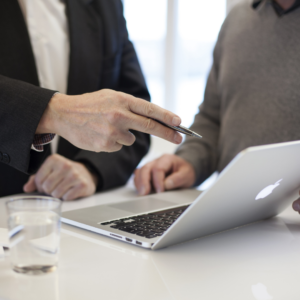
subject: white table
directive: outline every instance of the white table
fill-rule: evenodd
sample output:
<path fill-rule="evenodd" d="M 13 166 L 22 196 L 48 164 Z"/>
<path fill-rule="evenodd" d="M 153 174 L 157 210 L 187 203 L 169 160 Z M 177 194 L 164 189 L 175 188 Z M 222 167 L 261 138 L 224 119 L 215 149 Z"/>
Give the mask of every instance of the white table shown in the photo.
<path fill-rule="evenodd" d="M 264 300 L 300 300 L 300 216 L 289 208 L 278 217 L 233 230 L 156 251 L 147 250 L 64 224 L 62 228 L 59 270 L 51 274 L 39 276 L 30 276 L 14 273 L 10 268 L 8 256 L 0 260 L 0 299 L 21 300 L 96 300 L 123 299 L 164 300 L 168 299 L 241 300 L 255 299 Z M 127 187 L 96 195 L 87 199 L 63 204 L 63 211 L 112 202 L 121 201 L 137 196 L 133 188 Z M 0 198 L 0 227 L 5 227 L 5 198 Z"/>

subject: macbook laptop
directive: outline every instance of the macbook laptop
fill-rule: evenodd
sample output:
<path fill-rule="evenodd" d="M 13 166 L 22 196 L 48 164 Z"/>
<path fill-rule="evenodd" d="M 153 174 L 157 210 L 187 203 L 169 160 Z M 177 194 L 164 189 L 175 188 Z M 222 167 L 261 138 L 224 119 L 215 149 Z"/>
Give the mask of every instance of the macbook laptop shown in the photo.
<path fill-rule="evenodd" d="M 198 190 L 176 191 L 146 196 L 124 202 L 97 206 L 65 212 L 62 215 L 62 222 L 95 232 L 128 243 L 155 250 L 241 226 L 273 217 L 281 212 L 297 198 L 300 182 L 300 141 L 296 141 L 248 148 L 237 155 L 225 169 L 221 172 L 216 181 L 209 189 L 199 195 Z"/>

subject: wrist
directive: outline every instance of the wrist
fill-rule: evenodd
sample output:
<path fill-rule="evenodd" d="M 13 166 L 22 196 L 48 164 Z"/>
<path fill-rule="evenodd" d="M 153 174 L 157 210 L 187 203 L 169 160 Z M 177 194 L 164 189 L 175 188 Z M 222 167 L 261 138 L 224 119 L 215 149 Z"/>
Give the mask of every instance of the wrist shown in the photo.
<path fill-rule="evenodd" d="M 63 110 L 63 106 L 66 101 L 70 96 L 58 93 L 55 93 L 52 98 L 51 98 L 45 111 L 41 118 L 36 131 L 36 134 L 54 133 L 59 135 L 59 130 L 61 127 L 60 125 L 61 113 Z"/>

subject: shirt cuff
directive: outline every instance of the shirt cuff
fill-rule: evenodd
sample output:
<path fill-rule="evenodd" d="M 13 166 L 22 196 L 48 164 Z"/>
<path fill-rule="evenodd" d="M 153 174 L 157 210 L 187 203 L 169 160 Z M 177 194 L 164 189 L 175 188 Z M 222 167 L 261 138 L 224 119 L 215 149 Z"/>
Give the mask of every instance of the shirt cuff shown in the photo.
<path fill-rule="evenodd" d="M 55 134 L 50 133 L 48 134 L 35 134 L 33 142 L 31 146 L 31 149 L 36 151 L 38 152 L 42 152 L 44 151 L 44 147 L 43 146 L 47 144 L 51 143 L 55 136 Z"/>

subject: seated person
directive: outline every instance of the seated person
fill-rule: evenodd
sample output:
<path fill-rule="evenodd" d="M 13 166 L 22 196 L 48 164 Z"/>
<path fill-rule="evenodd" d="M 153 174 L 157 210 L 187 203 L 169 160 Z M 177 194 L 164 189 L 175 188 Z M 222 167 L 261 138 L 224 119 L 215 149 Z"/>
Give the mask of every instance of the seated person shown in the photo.
<path fill-rule="evenodd" d="M 175 125 L 181 124 L 179 117 L 150 103 L 150 98 L 133 45 L 129 40 L 121 0 L 73 1 L 49 0 L 38 1 L 22 0 L 0 1 L 0 35 L 1 39 L 0 60 L 0 197 L 17 193 L 38 191 L 66 200 L 70 200 L 91 195 L 96 191 L 104 190 L 125 184 L 136 167 L 149 148 L 149 133 L 156 135 L 179 144 L 182 138 L 178 133 L 155 122 L 153 118 Z M 58 146 L 58 154 L 51 154 L 49 143 L 56 134 L 61 136 Z"/>
<path fill-rule="evenodd" d="M 225 167 L 239 152 L 248 147 L 252 146 L 300 140 L 300 63 L 299 59 L 300 43 L 299 37 L 300 23 L 300 1 L 287 1 L 281 0 L 263 1 L 244 1 L 239 4 L 230 12 L 221 29 L 214 51 L 214 61 L 208 78 L 203 102 L 191 128 L 194 131 L 202 135 L 202 139 L 187 137 L 185 141 L 178 149 L 174 155 L 164 155 L 135 171 L 135 184 L 141 196 L 149 194 L 153 185 L 156 192 L 180 188 L 186 188 L 199 185 L 216 171 L 221 172 Z M 294 209 L 300 210 L 300 200 L 294 204 Z"/>

